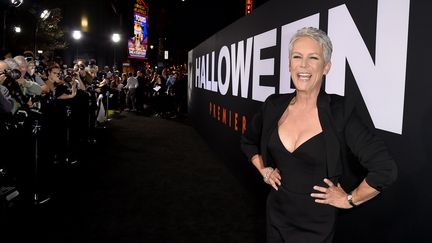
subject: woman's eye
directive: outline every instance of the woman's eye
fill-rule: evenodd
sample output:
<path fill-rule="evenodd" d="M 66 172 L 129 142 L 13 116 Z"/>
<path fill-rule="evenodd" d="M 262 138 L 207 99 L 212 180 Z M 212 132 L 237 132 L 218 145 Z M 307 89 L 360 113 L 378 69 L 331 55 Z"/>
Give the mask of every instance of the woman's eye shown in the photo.
<path fill-rule="evenodd" d="M 302 57 L 298 55 L 297 55 L 293 55 L 292 58 L 294 59 L 298 59 Z"/>
<path fill-rule="evenodd" d="M 311 56 L 313 57 L 309 57 L 314 60 L 319 60 L 319 58 L 315 56 Z"/>

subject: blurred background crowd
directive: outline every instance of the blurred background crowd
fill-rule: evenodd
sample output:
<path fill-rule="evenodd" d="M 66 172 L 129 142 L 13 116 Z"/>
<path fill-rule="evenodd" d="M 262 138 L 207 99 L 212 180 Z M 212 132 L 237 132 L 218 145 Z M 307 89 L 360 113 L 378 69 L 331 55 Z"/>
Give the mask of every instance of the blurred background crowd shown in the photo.
<path fill-rule="evenodd" d="M 149 67 L 133 72 L 123 73 L 107 66 L 99 67 L 96 60 L 77 60 L 71 69 L 62 64 L 62 59 L 34 58 L 33 52 L 27 51 L 21 55 L 13 56 L 6 54 L 0 64 L 0 146 L 3 152 L 0 166 L 2 186 L 11 184 L 23 193 L 33 194 L 34 200 L 42 199 L 38 194 L 42 183 L 39 179 L 47 167 L 58 164 L 73 164 L 79 162 L 84 147 L 96 142 L 95 130 L 104 127 L 113 115 L 129 112 L 150 116 L 159 116 L 165 118 L 176 118 L 186 113 L 186 88 L 187 84 L 186 67 L 181 65 L 153 69 Z"/>

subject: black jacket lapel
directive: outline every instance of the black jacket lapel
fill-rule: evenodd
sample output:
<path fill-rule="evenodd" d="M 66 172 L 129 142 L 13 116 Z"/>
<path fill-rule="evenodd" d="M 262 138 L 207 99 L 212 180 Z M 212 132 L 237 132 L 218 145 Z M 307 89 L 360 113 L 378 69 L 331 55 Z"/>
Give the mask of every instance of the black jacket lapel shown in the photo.
<path fill-rule="evenodd" d="M 340 144 L 339 140 L 337 136 L 337 131 L 333 124 L 335 124 L 332 117 L 332 113 L 330 107 L 331 96 L 322 91 L 319 95 L 317 100 L 318 112 L 319 117 L 324 134 L 325 144 L 326 148 L 327 170 L 327 174 L 328 178 L 333 178 L 333 177 L 341 175 L 342 172 L 340 156 Z"/>

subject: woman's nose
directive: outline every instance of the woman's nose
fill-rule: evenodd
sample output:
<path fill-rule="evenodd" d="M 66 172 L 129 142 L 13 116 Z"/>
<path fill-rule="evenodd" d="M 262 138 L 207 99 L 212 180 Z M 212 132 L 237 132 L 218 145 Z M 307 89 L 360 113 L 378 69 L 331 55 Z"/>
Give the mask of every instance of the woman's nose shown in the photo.
<path fill-rule="evenodd" d="M 304 57 L 301 61 L 300 65 L 302 66 L 300 67 L 307 67 L 307 59 L 305 58 Z"/>

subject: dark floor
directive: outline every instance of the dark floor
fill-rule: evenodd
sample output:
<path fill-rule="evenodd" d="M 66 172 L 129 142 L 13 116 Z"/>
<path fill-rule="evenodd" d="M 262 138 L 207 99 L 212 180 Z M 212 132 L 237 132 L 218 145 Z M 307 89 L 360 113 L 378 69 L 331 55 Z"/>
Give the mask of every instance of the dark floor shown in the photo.
<path fill-rule="evenodd" d="M 42 205 L 32 205 L 33 199 L 20 195 L 12 206 L 3 210 L 0 219 L 0 242 L 113 242 L 252 242 L 264 242 L 264 220 L 262 203 L 257 200 L 255 195 L 247 190 L 223 163 L 214 154 L 190 124 L 186 118 L 173 120 L 142 116 L 131 113 L 124 113 L 115 116 L 108 124 L 106 128 L 98 130 L 98 143 L 87 148 L 92 154 L 84 157 L 79 163 L 72 165 L 57 165 L 53 168 L 47 184 L 52 199 Z"/>

